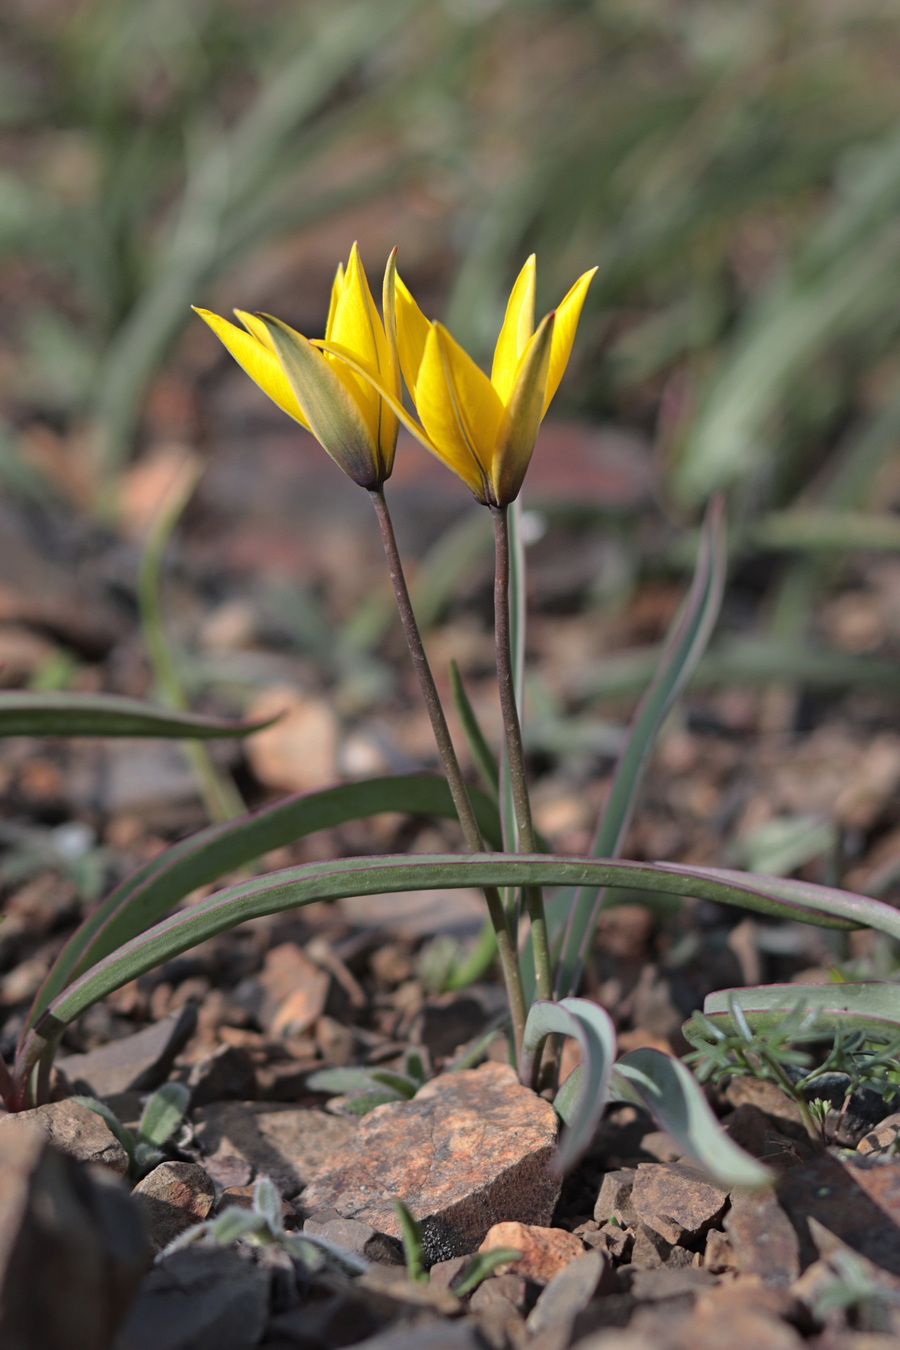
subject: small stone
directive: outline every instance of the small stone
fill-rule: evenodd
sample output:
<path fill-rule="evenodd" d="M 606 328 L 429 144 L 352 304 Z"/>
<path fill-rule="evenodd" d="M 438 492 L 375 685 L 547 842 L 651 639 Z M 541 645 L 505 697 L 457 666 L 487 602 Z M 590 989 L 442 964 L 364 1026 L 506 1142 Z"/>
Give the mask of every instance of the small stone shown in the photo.
<path fill-rule="evenodd" d="M 146 1212 L 150 1236 L 156 1250 L 161 1250 L 184 1231 L 207 1218 L 215 1201 L 215 1185 L 201 1166 L 187 1162 L 167 1161 L 160 1164 L 137 1184 L 132 1194 L 139 1196 Z"/>
<path fill-rule="evenodd" d="M 563 1229 L 546 1227 L 507 1220 L 492 1226 L 479 1246 L 479 1251 L 488 1251 L 506 1247 L 522 1252 L 518 1259 L 497 1267 L 500 1274 L 509 1271 L 516 1272 L 538 1283 L 546 1284 L 571 1261 L 584 1254 L 585 1248 L 581 1239 Z"/>
<path fill-rule="evenodd" d="M 685 1249 L 669 1242 L 658 1232 L 643 1222 L 637 1223 L 630 1259 L 634 1268 L 644 1270 L 656 1270 L 666 1266 L 676 1267 L 691 1265 L 692 1254 Z"/>
<path fill-rule="evenodd" d="M 896 1276 L 900 1273 L 900 1159 L 885 1157 L 866 1157 L 843 1153 L 835 1155 L 825 1152 L 809 1162 L 793 1168 L 780 1179 L 777 1188 L 778 1201 L 800 1235 L 800 1260 L 803 1267 L 818 1255 L 808 1222 L 813 1219 L 853 1249 Z"/>
<path fill-rule="evenodd" d="M 711 1229 L 707 1235 L 706 1245 L 703 1255 L 703 1268 L 713 1273 L 719 1274 L 738 1270 L 734 1249 L 726 1234 L 716 1229 Z"/>
<path fill-rule="evenodd" d="M 551 1105 L 520 1084 L 510 1066 L 489 1062 L 477 1068 L 432 1079 L 412 1100 L 380 1106 L 363 1118 L 355 1135 L 302 1195 L 305 1210 L 332 1206 L 342 1215 L 362 1220 L 390 1236 L 401 1236 L 392 1201 L 402 1199 L 420 1225 L 428 1263 L 475 1250 L 491 1226 L 512 1218 L 538 1224 L 549 1222 L 561 1185 L 551 1166 L 556 1134 L 556 1119 Z"/>
<path fill-rule="evenodd" d="M 734 1281 L 726 1283 L 703 1293 L 698 1299 L 691 1317 L 680 1333 L 681 1342 L 693 1350 L 734 1350 L 734 1346 L 747 1347 L 760 1347 L 766 1350 L 801 1350 L 806 1343 L 795 1329 L 784 1321 L 782 1315 L 791 1311 L 790 1302 L 770 1301 L 773 1291 Z"/>
<path fill-rule="evenodd" d="M 249 1184 L 253 1176 L 253 1168 L 247 1159 L 230 1154 L 222 1153 L 204 1160 L 204 1169 L 219 1190 L 224 1190 L 231 1187 L 241 1187 Z"/>
<path fill-rule="evenodd" d="M 140 1210 L 110 1173 L 99 1169 L 93 1172 L 48 1146 L 41 1131 L 25 1127 L 0 1133 L 0 1344 L 7 1350 L 107 1350 L 151 1257 Z"/>
<path fill-rule="evenodd" d="M 192 1066 L 187 1081 L 191 1094 L 191 1110 L 210 1103 L 230 1100 L 247 1101 L 256 1096 L 256 1075 L 253 1063 L 246 1051 L 230 1045 L 222 1045 Z"/>
<path fill-rule="evenodd" d="M 87 1053 L 65 1056 L 57 1059 L 57 1065 L 65 1074 L 69 1082 L 78 1087 L 83 1084 L 88 1093 L 103 1098 L 126 1091 L 149 1091 L 161 1085 L 166 1079 L 176 1057 L 196 1028 L 197 1012 L 193 1006 L 186 1005 L 174 1013 L 132 1035 L 115 1040 Z"/>
<path fill-rule="evenodd" d="M 864 1155 L 870 1153 L 886 1151 L 896 1144 L 900 1130 L 900 1113 L 893 1113 L 885 1118 L 868 1133 L 863 1136 L 856 1146 L 859 1153 Z"/>
<path fill-rule="evenodd" d="M 734 1192 L 731 1208 L 723 1223 L 732 1248 L 735 1262 L 742 1275 L 756 1275 L 768 1287 L 788 1286 L 800 1274 L 800 1246 L 797 1234 L 790 1220 L 779 1204 L 774 1190 L 754 1192 Z"/>
<path fill-rule="evenodd" d="M 740 1076 L 732 1079 L 725 1090 L 725 1098 L 735 1109 L 746 1103 L 752 1105 L 772 1118 L 783 1132 L 791 1134 L 792 1130 L 786 1127 L 792 1126 L 806 1136 L 806 1130 L 800 1110 L 796 1103 L 774 1084 L 762 1079 L 746 1076 Z"/>
<path fill-rule="evenodd" d="M 270 1270 L 228 1249 L 190 1248 L 160 1259 L 143 1281 L 117 1343 L 117 1350 L 224 1350 L 248 1350 L 262 1339 L 269 1308 Z"/>
<path fill-rule="evenodd" d="M 416 1325 L 412 1327 L 392 1328 L 362 1342 L 353 1342 L 354 1350 L 484 1350 L 485 1343 L 474 1324 L 466 1319 L 448 1323 L 442 1320 Z"/>
<path fill-rule="evenodd" d="M 631 1270 L 629 1292 L 640 1302 L 656 1302 L 687 1298 L 692 1301 L 703 1291 L 715 1285 L 714 1277 L 702 1268 L 686 1267 L 657 1271 Z"/>
<path fill-rule="evenodd" d="M 616 1262 L 620 1262 L 628 1259 L 634 1244 L 634 1231 L 630 1228 L 625 1228 L 615 1223 L 609 1223 L 601 1226 L 598 1231 L 598 1235 L 603 1241 L 607 1250 Z"/>
<path fill-rule="evenodd" d="M 369 1225 L 354 1219 L 343 1218 L 335 1209 L 318 1210 L 306 1218 L 303 1224 L 303 1231 L 371 1261 L 393 1265 L 404 1265 L 402 1243 L 379 1232 Z"/>
<path fill-rule="evenodd" d="M 452 1283 L 459 1277 L 468 1264 L 471 1258 L 467 1256 L 458 1256 L 433 1264 L 429 1272 L 429 1284 L 436 1288 L 450 1291 Z"/>
<path fill-rule="evenodd" d="M 256 778 L 265 786 L 289 792 L 306 792 L 334 783 L 338 739 L 338 724 L 332 703 L 326 699 L 306 694 L 292 686 L 276 686 L 262 691 L 246 710 L 247 720 L 261 720 L 279 715 L 278 722 L 248 738 L 246 752 Z"/>
<path fill-rule="evenodd" d="M 632 1193 L 632 1204 L 637 1217 L 674 1245 L 686 1240 L 697 1240 L 724 1212 L 728 1203 L 728 1193 L 709 1182 L 697 1171 L 687 1164 L 674 1162 L 665 1164 L 641 1164 L 637 1167 Z"/>
<path fill-rule="evenodd" d="M 655 1131 L 651 1130 L 644 1134 L 641 1143 L 641 1148 L 643 1153 L 660 1162 L 664 1163 L 678 1161 L 682 1156 L 682 1152 L 674 1142 L 669 1134 L 664 1131 Z"/>
<path fill-rule="evenodd" d="M 48 1143 L 62 1153 L 81 1162 L 101 1165 L 123 1177 L 128 1168 L 128 1158 L 124 1149 L 99 1114 L 81 1103 L 71 1100 L 64 1100 L 0 1118 L 0 1140 L 20 1131 L 39 1130 Z"/>
<path fill-rule="evenodd" d="M 195 1116 L 194 1128 L 197 1141 L 212 1163 L 218 1154 L 244 1158 L 259 1173 L 269 1175 L 284 1197 L 291 1198 L 333 1164 L 334 1158 L 356 1133 L 356 1122 L 328 1114 L 324 1111 L 263 1102 L 214 1104 L 201 1108 Z"/>
<path fill-rule="evenodd" d="M 257 979 L 265 994 L 259 1015 L 261 1023 L 273 1036 L 299 1037 L 311 1028 L 324 1011 L 332 979 L 327 971 L 316 965 L 296 943 L 288 942 L 272 948 L 266 955 L 263 968 Z"/>
<path fill-rule="evenodd" d="M 595 1249 L 573 1259 L 553 1276 L 540 1295 L 525 1324 L 530 1334 L 537 1334 L 554 1328 L 559 1330 L 561 1347 L 567 1345 L 575 1320 L 595 1295 L 603 1291 L 604 1281 L 607 1286 L 606 1292 L 611 1292 L 615 1285 L 610 1259 L 603 1253 Z"/>
<path fill-rule="evenodd" d="M 594 1219 L 600 1224 L 605 1224 L 614 1219 L 620 1226 L 625 1227 L 635 1223 L 637 1218 L 631 1200 L 635 1176 L 635 1169 L 618 1169 L 604 1174 L 594 1209 Z"/>

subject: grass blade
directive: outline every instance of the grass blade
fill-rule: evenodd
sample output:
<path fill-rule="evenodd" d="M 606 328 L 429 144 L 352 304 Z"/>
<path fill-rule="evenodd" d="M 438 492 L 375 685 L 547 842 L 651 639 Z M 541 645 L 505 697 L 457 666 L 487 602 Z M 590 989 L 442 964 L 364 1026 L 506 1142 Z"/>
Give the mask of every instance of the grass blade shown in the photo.
<path fill-rule="evenodd" d="M 207 739 L 248 735 L 271 724 L 275 718 L 253 723 L 221 719 L 159 707 L 142 701 L 111 694 L 95 694 L 14 690 L 0 693 L 0 736 L 26 735 L 144 737 Z"/>
<path fill-rule="evenodd" d="M 316 792 L 289 797 L 244 818 L 208 828 L 186 838 L 127 877 L 77 929 L 54 963 L 32 1006 L 27 1023 L 29 1027 L 70 980 L 156 922 L 196 888 L 211 883 L 224 874 L 315 831 L 330 828 L 350 820 L 390 811 L 455 818 L 455 810 L 445 779 L 430 775 L 402 775 L 361 781 Z M 472 791 L 472 801 L 483 835 L 493 844 L 500 845 L 499 824 L 496 807 L 481 794 Z"/>
<path fill-rule="evenodd" d="M 832 927 L 870 927 L 900 940 L 900 912 L 885 903 L 832 888 L 777 878 L 674 865 L 538 855 L 511 857 L 503 854 L 379 856 L 309 863 L 232 885 L 167 918 L 107 955 L 50 1001 L 42 998 L 39 1017 L 30 1019 L 17 1055 L 15 1078 L 18 1085 L 26 1081 L 32 1065 L 75 1017 L 128 981 L 241 922 L 303 906 L 314 901 L 431 888 L 542 885 L 575 885 L 618 886 L 671 895 L 692 896 L 772 915 Z"/>
<path fill-rule="evenodd" d="M 714 500 L 706 514 L 692 587 L 667 639 L 656 673 L 640 704 L 614 775 L 612 788 L 592 846 L 594 856 L 613 857 L 618 854 L 631 819 L 637 797 L 663 721 L 690 678 L 708 642 L 719 613 L 727 563 L 724 511 L 721 499 Z M 573 895 L 562 940 L 557 976 L 557 990 L 562 996 L 576 993 L 603 900 L 602 891 L 583 887 Z"/>

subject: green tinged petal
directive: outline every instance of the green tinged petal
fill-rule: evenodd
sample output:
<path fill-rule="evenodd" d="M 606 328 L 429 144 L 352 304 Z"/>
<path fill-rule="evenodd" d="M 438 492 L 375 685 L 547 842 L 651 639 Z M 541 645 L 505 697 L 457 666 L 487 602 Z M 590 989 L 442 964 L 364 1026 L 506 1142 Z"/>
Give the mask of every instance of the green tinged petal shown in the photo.
<path fill-rule="evenodd" d="M 262 314 L 258 318 L 265 324 L 276 350 L 280 364 L 303 411 L 309 428 L 338 465 L 359 485 L 368 488 L 379 486 L 384 480 L 386 473 L 368 423 L 346 382 L 348 377 L 357 382 L 357 378 L 349 369 L 329 360 L 304 337 L 276 318 Z"/>
<path fill-rule="evenodd" d="M 247 374 L 278 407 L 303 426 L 308 427 L 302 408 L 271 344 L 262 340 L 249 323 L 250 332 L 245 332 L 229 321 L 205 309 L 193 307 L 195 313 L 204 320 Z M 248 316 L 239 315 L 245 323 Z"/>
<path fill-rule="evenodd" d="M 503 506 L 513 501 L 520 491 L 534 448 L 544 411 L 546 389 L 556 317 L 552 312 L 543 321 L 527 346 L 520 362 L 515 381 L 499 432 L 491 468 L 491 477 L 495 504 Z"/>
<path fill-rule="evenodd" d="M 557 389 L 569 359 L 580 314 L 588 288 L 597 268 L 595 267 L 582 275 L 574 284 L 557 308 L 547 385 L 544 402 L 544 414 Z"/>
<path fill-rule="evenodd" d="M 423 426 L 444 462 L 457 473 L 482 502 L 490 501 L 490 468 L 493 451 L 503 414 L 503 405 L 488 378 L 440 324 L 433 324 L 428 335 L 416 385 L 416 407 Z"/>
<path fill-rule="evenodd" d="M 536 261 L 533 253 L 523 266 L 511 292 L 503 324 L 495 349 L 490 380 L 504 404 L 509 400 L 515 380 L 520 359 L 534 332 L 534 313 Z"/>
<path fill-rule="evenodd" d="M 415 399 L 419 372 L 431 326 L 399 275 L 395 273 L 394 294 L 394 310 L 399 359 L 403 378 L 411 396 Z"/>

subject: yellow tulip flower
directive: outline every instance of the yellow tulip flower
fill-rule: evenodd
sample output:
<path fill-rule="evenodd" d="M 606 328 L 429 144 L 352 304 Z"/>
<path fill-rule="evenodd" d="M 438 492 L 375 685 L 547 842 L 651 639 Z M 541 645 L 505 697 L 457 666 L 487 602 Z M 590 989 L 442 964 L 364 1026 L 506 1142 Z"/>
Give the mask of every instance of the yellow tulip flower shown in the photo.
<path fill-rule="evenodd" d="M 539 427 L 567 365 L 585 295 L 596 268 L 581 275 L 555 310 L 534 327 L 535 257 L 529 257 L 513 286 L 495 351 L 489 379 L 440 323 L 427 320 L 401 279 L 395 274 L 384 295 L 387 313 L 392 289 L 399 362 L 420 422 L 410 419 L 388 388 L 380 387 L 383 398 L 414 435 L 465 482 L 480 503 L 503 507 L 518 496 L 534 447 Z M 326 343 L 326 348 L 361 370 L 361 365 L 335 343 Z"/>
<path fill-rule="evenodd" d="M 379 487 L 392 471 L 398 428 L 397 417 L 375 387 L 384 387 L 395 401 L 400 399 L 400 375 L 393 324 L 394 254 L 388 260 L 383 288 L 391 306 L 387 333 L 377 311 L 355 243 L 346 268 L 339 265 L 332 290 L 325 340 L 353 358 L 354 367 L 311 341 L 277 318 L 234 310 L 244 329 L 207 310 L 195 308 L 250 377 L 284 411 L 312 433 L 341 468 L 357 483 L 371 490 Z"/>

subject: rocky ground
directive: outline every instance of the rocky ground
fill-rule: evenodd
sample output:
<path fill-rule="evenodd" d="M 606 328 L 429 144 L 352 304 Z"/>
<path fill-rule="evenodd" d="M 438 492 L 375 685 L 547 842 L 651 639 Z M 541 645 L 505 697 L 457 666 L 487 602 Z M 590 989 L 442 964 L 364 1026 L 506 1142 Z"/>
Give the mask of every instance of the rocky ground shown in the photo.
<path fill-rule="evenodd" d="M 551 1168 L 556 1124 L 551 1106 L 516 1083 L 497 1026 L 504 1000 L 491 978 L 455 994 L 437 992 L 448 942 L 470 942 L 482 922 L 478 895 L 368 897 L 245 925 L 118 991 L 67 1034 L 52 1104 L 0 1120 L 0 1266 L 5 1345 L 18 1350 L 251 1350 L 325 1350 L 350 1345 L 382 1350 L 681 1350 L 879 1349 L 900 1338 L 900 1170 L 890 1106 L 842 1120 L 826 1141 L 811 1141 L 792 1102 L 771 1085 L 737 1078 L 712 1097 L 728 1131 L 777 1173 L 772 1191 L 725 1194 L 680 1159 L 670 1140 L 632 1107 L 610 1112 L 586 1160 L 562 1185 Z M 207 403 L 210 467 L 171 550 L 165 609 L 200 703 L 222 712 L 287 710 L 278 728 L 216 752 L 251 806 L 346 777 L 432 766 L 430 738 L 390 620 L 366 498 L 285 428 L 262 422 L 250 387 L 226 378 Z M 894 698 L 877 674 L 900 640 L 900 572 L 894 562 L 861 560 L 824 599 L 814 626 L 840 659 L 873 658 L 869 684 L 829 677 L 816 688 L 736 679 L 694 693 L 665 734 L 625 856 L 764 866 L 781 822 L 807 875 L 891 895 L 900 842 L 900 746 Z M 633 697 L 624 657 L 660 639 L 684 586 L 665 566 L 679 533 L 656 514 L 651 456 L 633 437 L 549 426 L 530 490 L 533 694 L 531 755 L 538 826 L 558 850 L 585 849 Z M 1 749 L 4 920 L 0 933 L 0 1013 L 5 1054 L 46 969 L 74 924 L 115 880 L 206 820 L 177 744 L 16 740 Z M 150 412 L 156 446 L 128 476 L 123 531 L 113 535 L 58 507 L 1 506 L 7 549 L 0 572 L 0 659 L 8 685 L 55 681 L 146 696 L 151 686 L 133 604 L 138 544 L 179 454 L 186 411 L 176 392 Z M 711 989 L 764 980 L 820 979 L 834 960 L 871 974 L 889 955 L 865 934 L 842 946 L 815 930 L 760 922 L 698 904 L 663 913 L 635 901 L 605 915 L 586 991 L 611 1009 L 625 1048 L 647 1045 L 682 1053 L 681 1024 Z M 394 492 L 398 529 L 435 622 L 428 640 L 441 684 L 455 654 L 488 730 L 495 728 L 488 612 L 490 569 L 465 492 L 406 447 Z M 173 1079 L 190 1089 L 189 1113 L 168 1158 L 125 1193 L 128 1156 L 102 1119 L 69 1095 L 89 1092 L 135 1129 L 148 1091 Z M 386 817 L 320 834 L 264 860 L 266 869 L 336 855 L 455 847 L 450 825 Z M 384 1105 L 360 1119 L 308 1081 L 322 1067 L 403 1068 L 414 1051 L 429 1081 L 413 1100 Z M 260 1176 L 277 1187 L 284 1240 L 161 1251 L 184 1230 L 235 1205 L 249 1210 Z M 731 635 L 757 632 L 773 564 L 738 569 L 723 623 Z M 392 1199 L 401 1198 L 421 1225 L 428 1282 L 408 1279 Z M 304 1232 L 356 1255 L 365 1271 L 303 1263 L 286 1239 Z M 466 1294 L 455 1290 L 472 1254 L 500 1246 L 521 1251 Z M 451 527 L 459 530 L 446 556 L 428 550 Z M 575 487 L 594 507 L 571 510 Z M 802 823 L 819 833 L 804 853 Z"/>

